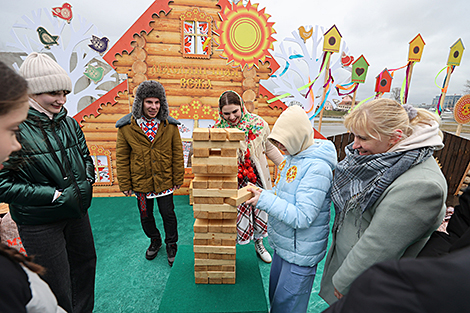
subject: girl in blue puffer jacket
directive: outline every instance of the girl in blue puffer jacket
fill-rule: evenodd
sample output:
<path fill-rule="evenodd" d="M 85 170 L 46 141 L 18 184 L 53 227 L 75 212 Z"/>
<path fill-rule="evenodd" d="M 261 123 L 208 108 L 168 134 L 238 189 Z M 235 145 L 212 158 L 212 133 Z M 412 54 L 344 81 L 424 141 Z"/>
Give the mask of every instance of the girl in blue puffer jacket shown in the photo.
<path fill-rule="evenodd" d="M 269 286 L 269 296 L 271 308 L 271 313 L 284 312 L 306 312 L 315 276 L 317 265 L 325 255 L 328 241 L 331 199 L 330 192 L 333 176 L 333 171 L 338 161 L 334 144 L 327 140 L 314 140 L 312 126 L 305 111 L 300 106 L 292 106 L 285 110 L 276 122 L 268 139 L 285 154 L 285 158 L 279 166 L 277 178 L 273 190 L 249 189 L 255 196 L 246 202 L 259 209 L 267 212 L 269 216 L 268 227 L 269 243 L 274 250 L 274 254 L 271 268 Z"/>

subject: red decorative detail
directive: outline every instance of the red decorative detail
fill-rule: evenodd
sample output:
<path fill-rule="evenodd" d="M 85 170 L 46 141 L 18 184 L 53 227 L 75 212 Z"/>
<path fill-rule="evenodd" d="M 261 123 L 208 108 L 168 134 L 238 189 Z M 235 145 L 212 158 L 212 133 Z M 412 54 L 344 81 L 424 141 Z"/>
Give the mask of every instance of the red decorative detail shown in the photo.
<path fill-rule="evenodd" d="M 101 105 L 104 104 L 111 103 L 112 106 L 118 102 L 115 99 L 118 95 L 119 92 L 125 92 L 128 88 L 128 81 L 126 80 L 120 84 L 98 99 L 76 114 L 73 118 L 82 126 L 81 122 L 83 121 L 85 116 L 93 115 L 96 117 L 101 114 L 99 111 L 101 109 Z"/>
<path fill-rule="evenodd" d="M 231 9 L 231 5 L 229 1 L 227 0 L 219 0 L 217 4 L 217 5 L 221 7 L 221 12 L 223 12 L 226 7 L 230 6 Z"/>
<path fill-rule="evenodd" d="M 314 131 L 314 139 L 322 139 L 326 140 L 327 138 L 325 137 L 319 132 L 314 128 L 313 127 Z"/>
<path fill-rule="evenodd" d="M 275 95 L 274 95 L 263 86 L 260 83 L 259 88 L 259 94 L 263 96 L 268 97 L 268 99 L 271 99 L 275 97 Z M 271 109 L 278 108 L 284 110 L 288 107 L 282 102 L 283 101 L 277 100 L 268 105 Z"/>
<path fill-rule="evenodd" d="M 112 64 L 115 60 L 115 55 L 118 54 L 122 55 L 123 51 L 126 51 L 130 53 L 133 49 L 130 42 L 134 41 L 133 34 L 140 34 L 141 30 L 149 33 L 152 29 L 149 23 L 153 21 L 152 15 L 155 14 L 158 16 L 162 10 L 166 16 L 169 13 L 171 9 L 168 4 L 173 0 L 155 0 L 154 2 L 140 17 L 114 45 L 108 51 L 103 58 L 106 62 L 114 68 L 113 64 Z"/>

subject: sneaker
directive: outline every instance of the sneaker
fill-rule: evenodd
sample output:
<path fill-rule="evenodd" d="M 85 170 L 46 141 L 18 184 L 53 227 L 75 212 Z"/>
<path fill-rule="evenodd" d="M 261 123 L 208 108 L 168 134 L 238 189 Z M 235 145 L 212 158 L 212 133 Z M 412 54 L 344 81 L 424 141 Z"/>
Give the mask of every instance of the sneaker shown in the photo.
<path fill-rule="evenodd" d="M 265 248 L 263 244 L 263 239 L 257 239 L 255 242 L 255 249 L 260 258 L 266 263 L 270 263 L 272 262 L 272 258 L 268 251 Z"/>
<path fill-rule="evenodd" d="M 161 239 L 151 239 L 151 243 L 149 247 L 146 252 L 146 254 L 145 256 L 147 260 L 152 260 L 156 257 L 159 250 L 162 245 Z"/>
<path fill-rule="evenodd" d="M 167 252 L 168 262 L 170 266 L 171 268 L 174 262 L 177 250 L 177 244 L 175 243 L 171 244 L 167 244 L 166 247 Z"/>

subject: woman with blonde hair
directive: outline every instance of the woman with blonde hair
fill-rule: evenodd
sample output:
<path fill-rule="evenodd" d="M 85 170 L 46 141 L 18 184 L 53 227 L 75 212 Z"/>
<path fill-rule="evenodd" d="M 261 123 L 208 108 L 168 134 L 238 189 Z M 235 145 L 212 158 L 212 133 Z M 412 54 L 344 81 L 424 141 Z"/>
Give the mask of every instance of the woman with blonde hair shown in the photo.
<path fill-rule="evenodd" d="M 442 135 L 439 129 L 439 118 L 426 110 L 416 109 L 410 105 L 402 105 L 390 99 L 379 99 L 362 104 L 345 117 L 344 124 L 354 135 L 354 142 L 345 148 L 346 156 L 336 167 L 332 193 L 336 215 L 332 232 L 333 240 L 326 261 L 321 284 L 320 296 L 330 304 L 347 293 L 353 280 L 375 263 L 387 260 L 395 260 L 405 257 L 416 257 L 434 230 L 438 228 L 444 216 L 447 193 L 446 181 L 437 163 L 432 156 L 434 151 L 443 148 Z"/>

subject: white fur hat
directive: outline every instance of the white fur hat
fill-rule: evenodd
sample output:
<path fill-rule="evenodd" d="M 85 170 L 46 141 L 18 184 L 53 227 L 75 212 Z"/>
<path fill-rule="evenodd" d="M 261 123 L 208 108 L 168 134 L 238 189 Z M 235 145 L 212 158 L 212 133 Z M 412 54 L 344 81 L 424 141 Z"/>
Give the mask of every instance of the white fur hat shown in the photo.
<path fill-rule="evenodd" d="M 52 58 L 45 54 L 34 52 L 27 56 L 19 70 L 20 75 L 26 79 L 28 83 L 29 94 L 38 94 L 64 90 L 70 92 L 72 91 L 72 82 L 66 71 L 56 62 Z"/>

